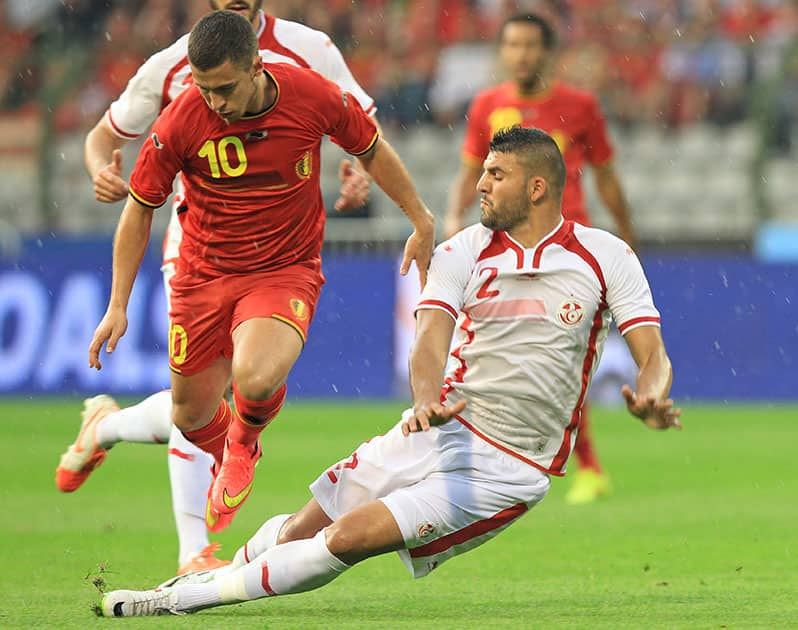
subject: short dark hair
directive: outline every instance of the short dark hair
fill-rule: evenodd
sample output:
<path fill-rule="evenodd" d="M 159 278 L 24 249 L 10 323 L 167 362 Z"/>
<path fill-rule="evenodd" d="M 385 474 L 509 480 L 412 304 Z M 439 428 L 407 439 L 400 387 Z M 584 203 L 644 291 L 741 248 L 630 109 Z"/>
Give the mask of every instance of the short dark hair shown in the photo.
<path fill-rule="evenodd" d="M 218 67 L 229 59 L 235 67 L 243 69 L 249 67 L 258 51 L 258 41 L 250 22 L 243 16 L 231 11 L 214 11 L 201 18 L 191 31 L 188 44 L 188 57 L 191 65 L 203 71 Z"/>
<path fill-rule="evenodd" d="M 495 133 L 489 145 L 490 151 L 494 152 L 515 154 L 526 165 L 529 175 L 539 175 L 544 177 L 548 182 L 557 196 L 561 196 L 566 180 L 566 169 L 562 153 L 553 138 L 543 130 L 536 128 L 527 128 L 516 125 L 508 128 L 501 129 Z"/>
<path fill-rule="evenodd" d="M 557 35 L 551 23 L 541 16 L 533 13 L 522 13 L 516 14 L 506 19 L 502 25 L 499 34 L 499 42 L 503 40 L 505 29 L 510 24 L 530 24 L 538 26 L 541 32 L 545 50 L 551 50 L 555 48 L 557 44 Z"/>

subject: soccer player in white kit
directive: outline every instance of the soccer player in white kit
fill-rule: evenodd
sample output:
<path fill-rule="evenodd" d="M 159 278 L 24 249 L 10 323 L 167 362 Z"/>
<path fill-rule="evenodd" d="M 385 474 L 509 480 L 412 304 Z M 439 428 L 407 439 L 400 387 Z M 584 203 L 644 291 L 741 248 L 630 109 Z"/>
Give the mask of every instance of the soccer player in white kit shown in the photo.
<path fill-rule="evenodd" d="M 658 313 L 640 263 L 628 245 L 610 233 L 564 220 L 560 209 L 566 168 L 554 139 L 541 130 L 514 127 L 495 134 L 477 187 L 481 194 L 481 223 L 463 230 L 437 248 L 417 310 L 417 336 L 409 359 L 413 406 L 391 430 L 360 445 L 353 454 L 321 474 L 310 487 L 314 497 L 296 514 L 272 517 L 238 552 L 231 566 L 175 578 L 153 591 L 114 591 L 104 596 L 101 608 L 106 617 L 188 613 L 215 606 L 311 590 L 329 582 L 358 561 L 396 550 L 414 577 L 423 577 L 447 559 L 476 547 L 498 534 L 545 497 L 552 476 L 562 476 L 578 432 L 582 405 L 613 316 L 639 368 L 635 391 L 627 384 L 621 388 L 630 413 L 654 429 L 680 428 L 679 411 L 668 397 L 673 373 L 660 333 Z M 455 325 L 459 338 L 448 373 L 444 373 Z"/>
<path fill-rule="evenodd" d="M 211 457 L 188 441 L 171 423 L 171 393 L 162 391 L 129 408 L 120 410 L 113 399 L 104 394 L 85 400 L 81 429 L 76 440 L 61 457 L 56 475 L 56 484 L 64 493 L 76 490 L 96 467 L 103 463 L 108 448 L 121 441 L 169 444 L 168 457 L 174 512 L 179 541 L 179 570 L 183 572 L 211 568 L 221 562 L 213 556 L 217 545 L 209 545 L 205 521 L 206 497 L 211 480 Z M 147 131 L 162 109 L 192 84 L 187 56 L 188 34 L 146 60 L 86 139 L 85 158 L 87 169 L 93 180 L 96 199 L 110 203 L 128 197 L 127 183 L 121 176 L 121 146 Z M 249 18 L 258 37 L 260 54 L 265 63 L 287 63 L 315 70 L 356 97 L 364 110 L 372 116 L 376 110 L 374 102 L 353 77 L 340 52 L 326 34 L 297 23 L 267 15 L 261 9 L 262 1 L 238 0 L 234 2 L 210 2 L 213 10 L 231 9 Z M 165 240 L 162 270 L 167 298 L 182 235 L 178 214 L 185 210 L 182 183 L 176 183 L 172 212 Z M 338 211 L 358 207 L 367 201 L 369 184 L 365 176 L 344 158 L 339 169 L 341 195 L 335 206 Z"/>

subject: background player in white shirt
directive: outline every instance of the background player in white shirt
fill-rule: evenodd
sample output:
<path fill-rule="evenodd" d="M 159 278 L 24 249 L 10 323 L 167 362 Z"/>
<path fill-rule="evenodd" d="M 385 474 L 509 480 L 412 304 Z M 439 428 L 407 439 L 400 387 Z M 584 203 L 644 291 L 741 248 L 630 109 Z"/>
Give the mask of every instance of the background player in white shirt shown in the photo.
<path fill-rule="evenodd" d="M 120 410 L 114 400 L 104 395 L 88 399 L 85 403 L 80 434 L 62 457 L 57 470 L 56 483 L 62 491 L 71 492 L 77 489 L 94 469 L 103 462 L 107 449 L 121 441 L 148 443 L 169 443 L 169 467 L 175 518 L 179 541 L 179 570 L 183 572 L 211 568 L 221 562 L 214 557 L 215 545 L 209 545 L 205 521 L 206 496 L 211 480 L 210 467 L 213 459 L 189 442 L 171 424 L 171 394 L 163 390 L 132 407 Z M 128 186 L 123 178 L 120 147 L 147 131 L 162 110 L 184 90 L 192 85 L 187 56 L 188 33 L 166 49 L 153 55 L 141 66 L 124 91 L 88 135 L 85 144 L 85 163 L 94 184 L 95 196 L 99 201 L 111 203 L 127 198 Z M 292 64 L 313 69 L 355 96 L 365 111 L 373 116 L 376 108 L 373 100 L 354 79 L 340 52 L 326 34 L 297 23 L 267 15 L 261 9 L 262 2 L 237 0 L 233 2 L 210 2 L 213 10 L 232 9 L 250 19 L 258 38 L 260 54 L 265 62 Z M 345 158 L 338 167 L 341 184 L 340 196 L 335 205 L 336 210 L 346 210 L 361 206 L 367 200 L 369 184 L 364 174 Z M 182 181 L 178 181 L 164 247 L 163 270 L 167 301 L 182 234 L 177 214 L 184 201 Z"/>
<path fill-rule="evenodd" d="M 319 588 L 365 558 L 397 550 L 413 576 L 422 577 L 446 560 L 486 542 L 542 500 L 550 487 L 550 475 L 562 475 L 576 437 L 582 403 L 613 315 L 639 367 L 636 390 L 625 384 L 622 391 L 630 413 L 654 429 L 680 428 L 680 412 L 668 397 L 673 372 L 660 335 L 659 320 L 642 268 L 628 245 L 609 233 L 562 220 L 561 198 L 565 177 L 564 161 L 554 140 L 542 130 L 516 127 L 496 133 L 477 188 L 481 194 L 481 224 L 468 228 L 437 247 L 417 312 L 417 336 L 409 359 L 413 406 L 390 431 L 361 445 L 351 456 L 326 471 L 310 486 L 314 497 L 297 514 L 273 517 L 241 548 L 230 566 L 169 581 L 156 591 L 113 591 L 103 598 L 102 611 L 105 616 L 136 616 L 191 612 L 214 606 Z M 456 322 L 462 343 L 452 352 L 456 360 L 444 378 L 446 361 Z"/>

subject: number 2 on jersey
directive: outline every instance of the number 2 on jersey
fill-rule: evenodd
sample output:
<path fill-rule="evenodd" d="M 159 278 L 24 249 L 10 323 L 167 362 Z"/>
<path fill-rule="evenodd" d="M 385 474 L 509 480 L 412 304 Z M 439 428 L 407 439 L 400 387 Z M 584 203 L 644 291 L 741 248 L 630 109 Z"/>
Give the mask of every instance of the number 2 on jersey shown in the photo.
<path fill-rule="evenodd" d="M 485 267 L 480 270 L 479 275 L 483 275 L 483 272 L 488 272 L 488 278 L 482 285 L 476 294 L 476 298 L 481 299 L 493 298 L 499 295 L 499 290 L 488 290 L 488 288 L 491 283 L 498 276 L 498 268 L 494 267 Z"/>
<path fill-rule="evenodd" d="M 247 169 L 247 158 L 243 144 L 240 138 L 236 136 L 227 136 L 218 141 L 218 147 L 213 140 L 206 141 L 198 152 L 198 156 L 202 158 L 207 158 L 212 177 L 220 179 L 222 170 L 227 175 L 231 177 L 237 177 L 242 175 Z M 238 165 L 234 167 L 230 164 L 227 151 L 230 145 L 234 148 Z"/>

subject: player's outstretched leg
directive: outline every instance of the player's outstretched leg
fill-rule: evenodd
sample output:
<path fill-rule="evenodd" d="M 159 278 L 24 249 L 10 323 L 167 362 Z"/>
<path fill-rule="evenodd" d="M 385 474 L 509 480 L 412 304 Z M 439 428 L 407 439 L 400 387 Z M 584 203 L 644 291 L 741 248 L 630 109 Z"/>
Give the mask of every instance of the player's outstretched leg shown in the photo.
<path fill-rule="evenodd" d="M 275 546 L 241 568 L 223 577 L 201 584 L 187 584 L 146 591 L 114 591 L 104 595 L 100 608 L 103 616 L 118 617 L 192 613 L 206 608 L 275 596 L 299 593 L 318 588 L 338 577 L 352 565 L 366 558 L 403 548 L 404 542 L 397 523 L 386 506 L 378 501 L 373 501 L 345 515 L 329 527 L 318 532 L 313 538 L 289 542 Z"/>
<path fill-rule="evenodd" d="M 589 503 L 610 494 L 612 490 L 608 475 L 603 471 L 595 451 L 587 406 L 584 410 L 574 449 L 578 466 L 570 487 L 565 497 L 566 504 L 574 505 Z"/>
<path fill-rule="evenodd" d="M 80 431 L 75 441 L 62 456 L 56 471 L 56 484 L 62 492 L 71 492 L 79 488 L 85 481 L 91 472 L 103 462 L 107 450 L 120 441 L 148 443 L 165 443 L 169 438 L 171 427 L 171 395 L 167 390 L 152 395 L 136 405 L 121 410 L 112 397 L 105 395 L 99 395 L 85 400 Z"/>

